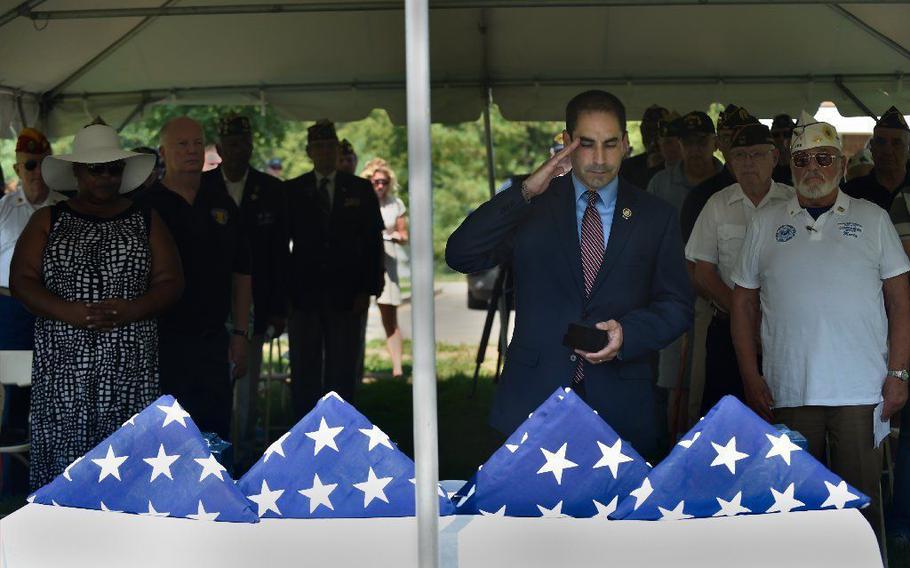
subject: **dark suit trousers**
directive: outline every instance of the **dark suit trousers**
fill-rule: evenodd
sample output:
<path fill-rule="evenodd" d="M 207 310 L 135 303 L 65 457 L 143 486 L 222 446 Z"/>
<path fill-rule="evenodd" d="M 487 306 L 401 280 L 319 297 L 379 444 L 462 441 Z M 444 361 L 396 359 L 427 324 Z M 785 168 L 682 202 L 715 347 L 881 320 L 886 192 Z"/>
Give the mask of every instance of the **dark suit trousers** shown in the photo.
<path fill-rule="evenodd" d="M 310 309 L 294 309 L 289 318 L 288 329 L 290 344 L 290 357 L 293 401 L 297 420 L 311 410 L 322 396 L 328 392 L 334 391 L 348 402 L 353 402 L 355 387 L 358 381 L 357 373 L 362 322 L 365 315 L 363 311 L 338 310 L 328 306 L 326 301 L 321 307 Z"/>
<path fill-rule="evenodd" d="M 214 432 L 227 441 L 231 440 L 230 429 L 233 400 L 233 389 L 228 354 L 229 336 L 226 330 L 221 329 L 203 333 L 178 333 L 170 331 L 161 332 L 159 338 L 159 363 L 160 385 L 162 393 L 174 396 L 185 410 L 190 413 L 193 420 L 202 432 Z"/>

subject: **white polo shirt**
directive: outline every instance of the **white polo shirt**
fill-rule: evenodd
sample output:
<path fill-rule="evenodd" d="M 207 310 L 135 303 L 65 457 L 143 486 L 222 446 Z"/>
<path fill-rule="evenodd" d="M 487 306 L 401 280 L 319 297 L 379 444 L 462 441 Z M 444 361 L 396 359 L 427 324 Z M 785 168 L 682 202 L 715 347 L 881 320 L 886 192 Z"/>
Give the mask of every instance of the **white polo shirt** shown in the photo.
<path fill-rule="evenodd" d="M 893 225 L 884 211 L 875 204 L 839 193 L 834 206 L 815 221 L 799 204 L 797 198 L 764 209 L 755 215 L 746 233 L 740 260 L 732 276 L 733 282 L 745 288 L 760 289 L 762 320 L 763 373 L 777 407 L 819 406 L 846 406 L 878 403 L 887 369 L 887 319 L 883 302 L 882 281 L 910 271 L 910 262 L 904 252 Z"/>
<path fill-rule="evenodd" d="M 714 194 L 707 202 L 700 214 L 685 249 L 686 258 L 692 262 L 703 261 L 716 265 L 721 279 L 729 288 L 733 289 L 732 273 L 738 260 L 747 228 L 756 212 L 772 205 L 792 199 L 796 191 L 789 185 L 772 182 L 768 192 L 757 206 L 744 193 L 739 183 L 735 183 Z"/>
<path fill-rule="evenodd" d="M 0 198 L 0 286 L 5 287 L 9 286 L 10 265 L 17 241 L 33 213 L 42 207 L 54 204 L 67 199 L 65 195 L 51 190 L 45 202 L 36 206 L 28 202 L 21 188 Z"/>

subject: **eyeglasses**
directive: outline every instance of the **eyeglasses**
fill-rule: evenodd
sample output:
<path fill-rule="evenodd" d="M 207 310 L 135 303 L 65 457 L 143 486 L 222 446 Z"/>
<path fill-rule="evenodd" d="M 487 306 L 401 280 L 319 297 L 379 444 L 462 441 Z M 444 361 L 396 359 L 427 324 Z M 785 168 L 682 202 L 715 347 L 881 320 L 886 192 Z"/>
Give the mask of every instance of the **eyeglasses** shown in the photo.
<path fill-rule="evenodd" d="M 730 158 L 732 161 L 743 162 L 748 158 L 752 161 L 757 161 L 770 155 L 772 151 L 770 150 L 764 150 L 762 151 L 755 151 L 751 152 L 741 151 L 735 151 L 730 153 Z"/>
<path fill-rule="evenodd" d="M 388 185 L 390 184 L 390 180 L 384 179 L 375 179 L 371 181 L 374 186 L 383 186 Z"/>
<path fill-rule="evenodd" d="M 803 152 L 792 155 L 792 161 L 793 165 L 799 168 L 807 168 L 813 157 L 820 168 L 821 167 L 828 167 L 832 165 L 837 156 L 831 153 L 823 152 L 812 154 Z"/>
<path fill-rule="evenodd" d="M 84 164 L 88 172 L 93 176 L 98 177 L 106 173 L 109 175 L 114 177 L 121 176 L 124 170 L 126 165 L 124 161 L 120 160 L 118 161 L 104 163 Z"/>

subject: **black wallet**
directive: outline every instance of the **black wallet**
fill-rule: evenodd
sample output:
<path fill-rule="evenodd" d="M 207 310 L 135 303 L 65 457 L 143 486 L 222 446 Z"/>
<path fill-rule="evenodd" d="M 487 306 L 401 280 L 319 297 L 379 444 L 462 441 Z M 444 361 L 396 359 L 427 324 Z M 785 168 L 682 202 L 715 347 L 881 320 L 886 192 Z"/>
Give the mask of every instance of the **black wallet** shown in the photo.
<path fill-rule="evenodd" d="M 581 324 L 574 323 L 570 323 L 567 331 L 563 338 L 563 345 L 570 348 L 588 352 L 596 352 L 602 350 L 607 344 L 609 340 L 609 332 Z"/>

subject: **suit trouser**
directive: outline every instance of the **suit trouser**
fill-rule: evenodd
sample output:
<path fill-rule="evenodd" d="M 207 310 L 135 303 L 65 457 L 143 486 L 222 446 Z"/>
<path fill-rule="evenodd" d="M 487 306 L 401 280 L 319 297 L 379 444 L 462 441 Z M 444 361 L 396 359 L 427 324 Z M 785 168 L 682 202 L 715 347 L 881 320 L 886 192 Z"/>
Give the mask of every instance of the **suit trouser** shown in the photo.
<path fill-rule="evenodd" d="M 233 387 L 228 356 L 229 336 L 225 328 L 201 333 L 177 333 L 168 331 L 159 333 L 159 365 L 161 392 L 174 396 L 185 410 L 190 413 L 193 420 L 202 432 L 214 432 L 225 440 L 231 440 L 230 431 Z"/>
<path fill-rule="evenodd" d="M 308 413 L 324 394 L 333 391 L 347 401 L 352 403 L 358 378 L 356 374 L 362 321 L 365 315 L 362 311 L 338 310 L 324 305 L 313 309 L 294 309 L 289 318 L 288 329 L 290 344 L 290 358 L 293 401 L 297 420 Z"/>
<path fill-rule="evenodd" d="M 258 389 L 263 360 L 262 355 L 265 339 L 264 334 L 254 334 L 250 341 L 247 362 L 247 373 L 236 380 L 234 386 L 234 425 L 236 430 L 235 439 L 236 456 L 240 462 L 253 452 L 255 441 L 255 431 L 258 415 Z"/>
<path fill-rule="evenodd" d="M 910 533 L 910 406 L 905 406 L 901 412 L 900 430 L 894 476 L 894 491 L 891 518 L 899 524 L 901 529 L 905 534 Z"/>
<path fill-rule="evenodd" d="M 870 507 L 860 510 L 880 539 L 880 486 L 883 454 L 881 447 L 875 449 L 873 441 L 873 411 L 875 404 L 854 406 L 809 406 L 774 409 L 774 419 L 806 437 L 810 453 L 822 463 L 826 463 L 826 442 L 830 459 L 829 468 L 847 482 L 867 495 L 871 500 Z"/>
<path fill-rule="evenodd" d="M 723 396 L 732 395 L 745 402 L 744 390 L 731 334 L 730 321 L 728 317 L 715 316 L 708 327 L 705 343 L 706 360 L 705 365 L 705 381 L 700 414 L 704 416 Z"/>

